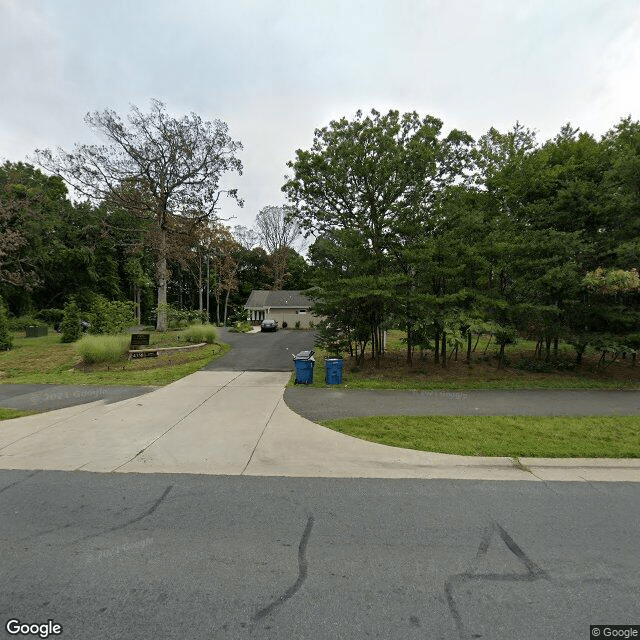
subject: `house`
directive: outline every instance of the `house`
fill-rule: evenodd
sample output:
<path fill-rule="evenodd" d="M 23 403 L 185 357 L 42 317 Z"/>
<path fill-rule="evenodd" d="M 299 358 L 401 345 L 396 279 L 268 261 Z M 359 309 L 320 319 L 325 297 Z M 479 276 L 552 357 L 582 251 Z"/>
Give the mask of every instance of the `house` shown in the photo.
<path fill-rule="evenodd" d="M 311 323 L 316 324 L 321 320 L 310 312 L 312 301 L 298 291 L 284 291 L 253 290 L 244 306 L 248 313 L 248 320 L 253 324 L 258 324 L 265 319 L 272 319 L 277 321 L 280 327 L 294 328 L 299 321 L 299 328 L 308 328 Z"/>

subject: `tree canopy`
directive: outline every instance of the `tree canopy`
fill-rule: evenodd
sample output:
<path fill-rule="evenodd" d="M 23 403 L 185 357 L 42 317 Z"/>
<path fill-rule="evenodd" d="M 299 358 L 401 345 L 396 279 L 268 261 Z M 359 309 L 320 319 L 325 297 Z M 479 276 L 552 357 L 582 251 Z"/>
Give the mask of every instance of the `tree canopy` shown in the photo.
<path fill-rule="evenodd" d="M 85 122 L 107 140 L 106 145 L 76 145 L 73 152 L 40 150 L 35 153 L 41 166 L 64 178 L 79 192 L 98 204 L 108 200 L 133 215 L 153 219 L 155 228 L 156 273 L 159 310 L 167 300 L 167 285 L 170 275 L 167 265 L 170 243 L 168 238 L 185 230 L 185 224 L 194 225 L 216 219 L 220 198 L 224 194 L 242 204 L 235 189 L 221 189 L 221 178 L 227 171 L 242 173 L 242 165 L 236 154 L 243 146 L 230 138 L 226 124 L 218 120 L 209 123 L 194 113 L 178 118 L 170 116 L 162 102 L 153 99 L 149 113 L 144 113 L 134 105 L 125 122 L 113 109 L 86 115 Z M 160 311 L 157 320 L 157 330 L 166 330 L 166 315 Z"/>

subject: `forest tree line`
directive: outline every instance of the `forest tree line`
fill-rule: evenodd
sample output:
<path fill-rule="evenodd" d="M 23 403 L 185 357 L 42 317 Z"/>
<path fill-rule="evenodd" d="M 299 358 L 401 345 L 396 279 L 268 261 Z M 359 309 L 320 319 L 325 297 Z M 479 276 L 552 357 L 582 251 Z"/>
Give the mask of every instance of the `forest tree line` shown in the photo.
<path fill-rule="evenodd" d="M 312 147 L 296 152 L 282 188 L 290 204 L 261 209 L 254 228 L 230 227 L 218 217 L 222 196 L 241 202 L 237 191 L 220 188 L 222 175 L 243 170 L 236 154 L 241 144 L 230 139 L 224 122 L 203 122 L 196 114 L 172 119 L 156 100 L 148 114 L 133 108 L 126 122 L 112 111 L 87 115 L 87 123 L 106 136 L 110 145 L 78 145 L 73 152 L 38 151 L 35 157 L 44 171 L 30 164 L 6 162 L 0 169 L 0 295 L 12 315 L 46 315 L 73 300 L 88 309 L 95 297 L 136 302 L 139 322 L 154 322 L 163 329 L 162 304 L 206 313 L 213 323 L 244 317 L 243 305 L 252 289 L 303 289 L 314 299 L 316 313 L 327 318 L 320 329 L 324 343 L 351 348 L 361 359 L 368 348 L 377 362 L 383 356 L 382 331 L 395 326 L 407 331 L 407 361 L 412 363 L 416 349 L 433 351 L 437 362 L 446 362 L 447 349 L 470 349 L 473 334 L 492 332 L 502 349 L 519 334 L 534 337 L 548 358 L 560 339 L 574 344 L 578 360 L 589 343 L 633 351 L 639 348 L 640 158 L 640 123 L 625 117 L 599 138 L 566 124 L 553 139 L 539 143 L 534 132 L 518 124 L 505 133 L 492 129 L 476 140 L 460 129 L 444 133 L 441 119 L 394 111 L 343 118 L 315 131 Z M 301 232 L 310 242 L 306 260 L 292 247 Z M 82 197 L 71 200 L 65 181 Z"/>
<path fill-rule="evenodd" d="M 518 124 L 505 134 L 493 129 L 475 141 L 464 131 L 453 130 L 444 135 L 440 119 L 409 114 L 370 112 L 316 130 L 312 148 L 298 151 L 288 166 L 293 171 L 284 186 L 301 228 L 317 238 L 310 248 L 317 312 L 328 318 L 321 328 L 323 342 L 337 349 L 349 347 L 361 359 L 369 346 L 377 362 L 383 354 L 382 331 L 395 326 L 407 330 L 407 363 L 412 363 L 415 348 L 433 351 L 436 362 L 446 366 L 448 349 L 466 349 L 469 356 L 473 334 L 492 332 L 503 356 L 505 346 L 522 334 L 534 339 L 547 359 L 563 339 L 574 346 L 578 363 L 589 343 L 603 351 L 633 353 L 640 347 L 640 301 L 638 272 L 640 249 L 640 122 L 625 118 L 599 139 L 566 124 L 554 138 L 539 144 L 534 132 Z"/>

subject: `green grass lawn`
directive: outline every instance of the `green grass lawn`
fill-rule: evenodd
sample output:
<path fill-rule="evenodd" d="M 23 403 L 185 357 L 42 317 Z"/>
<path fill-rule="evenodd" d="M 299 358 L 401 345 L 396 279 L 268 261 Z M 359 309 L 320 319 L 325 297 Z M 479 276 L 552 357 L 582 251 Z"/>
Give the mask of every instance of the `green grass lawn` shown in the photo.
<path fill-rule="evenodd" d="M 25 338 L 18 335 L 14 338 L 13 347 L 10 351 L 0 353 L 0 383 L 98 384 L 104 385 L 163 386 L 199 370 L 228 351 L 230 347 L 219 343 L 206 346 L 194 351 L 178 353 L 168 356 L 135 360 L 123 359 L 120 363 L 84 366 L 76 353 L 75 344 L 61 344 L 59 336 L 53 335 L 36 338 Z M 156 333 L 152 332 L 149 345 L 159 347 L 184 345 L 185 341 L 180 339 L 179 332 Z"/>
<path fill-rule="evenodd" d="M 472 416 L 392 416 L 342 419 L 321 422 L 324 426 L 351 436 L 387 445 L 424 451 L 473 456 L 537 457 L 558 458 L 640 458 L 640 416 L 625 417 L 609 416 L 588 417 Z"/>
<path fill-rule="evenodd" d="M 33 414 L 33 412 L 12 409 L 0 408 L 0 421 L 5 420 L 27 416 Z"/>

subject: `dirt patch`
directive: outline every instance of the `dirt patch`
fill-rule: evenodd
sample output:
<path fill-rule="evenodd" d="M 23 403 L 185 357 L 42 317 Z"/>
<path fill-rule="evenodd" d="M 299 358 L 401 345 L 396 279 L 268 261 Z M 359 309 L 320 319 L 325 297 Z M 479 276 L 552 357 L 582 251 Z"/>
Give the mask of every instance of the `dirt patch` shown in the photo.
<path fill-rule="evenodd" d="M 368 380 L 392 383 L 412 381 L 417 384 L 424 383 L 468 384 L 480 381 L 502 383 L 508 386 L 510 382 L 522 384 L 528 380 L 537 381 L 544 381 L 551 386 L 560 386 L 569 381 L 618 382 L 626 384 L 637 383 L 640 387 L 640 365 L 633 366 L 631 358 L 621 359 L 611 364 L 599 365 L 600 354 L 589 355 L 584 357 L 582 365 L 575 366 L 570 359 L 564 358 L 560 361 L 560 370 L 545 372 L 528 371 L 517 367 L 517 363 L 522 360 L 543 365 L 545 359 L 536 361 L 534 351 L 512 351 L 509 355 L 510 364 L 499 369 L 497 356 L 490 353 L 473 355 L 470 363 L 465 362 L 465 355 L 459 355 L 457 360 L 453 357 L 447 360 L 445 368 L 442 362 L 435 364 L 432 353 L 427 352 L 425 360 L 416 355 L 412 366 L 406 365 L 406 354 L 391 350 L 385 353 L 378 369 L 370 356 L 366 357 L 364 363 L 356 365 L 355 358 L 345 358 L 345 369 L 351 381 Z"/>

